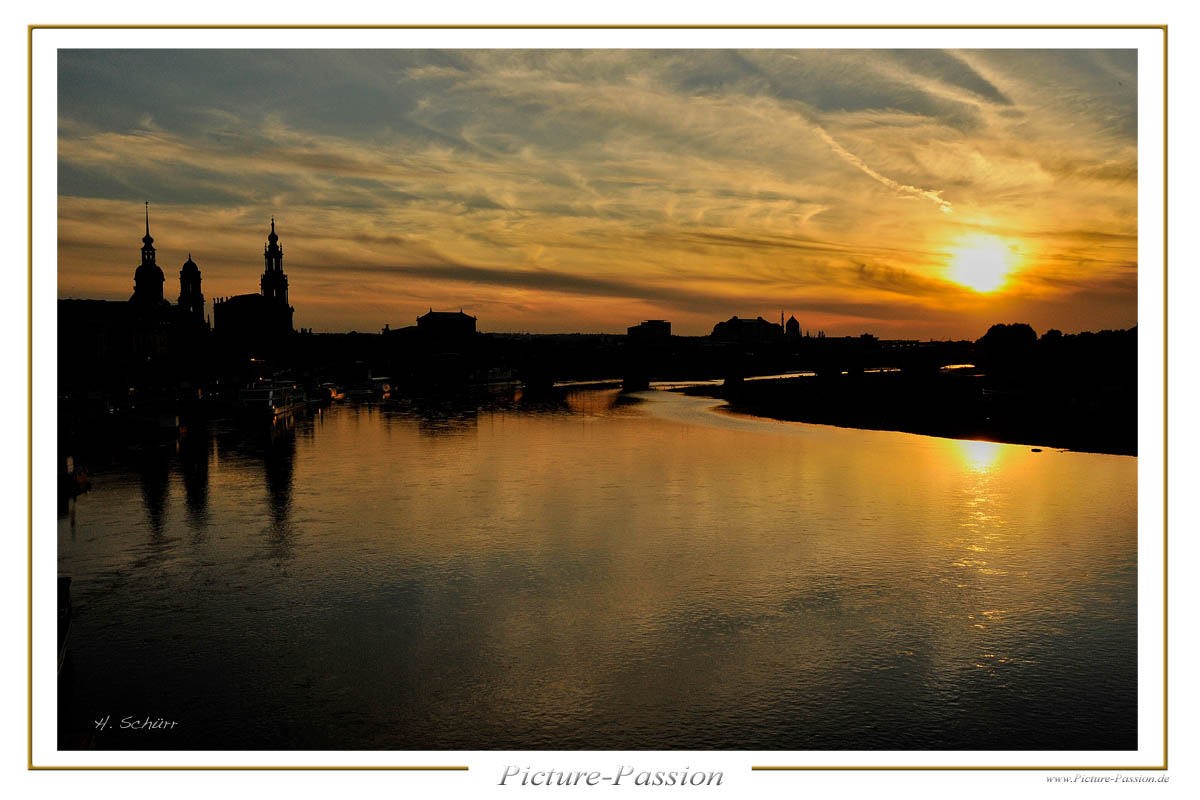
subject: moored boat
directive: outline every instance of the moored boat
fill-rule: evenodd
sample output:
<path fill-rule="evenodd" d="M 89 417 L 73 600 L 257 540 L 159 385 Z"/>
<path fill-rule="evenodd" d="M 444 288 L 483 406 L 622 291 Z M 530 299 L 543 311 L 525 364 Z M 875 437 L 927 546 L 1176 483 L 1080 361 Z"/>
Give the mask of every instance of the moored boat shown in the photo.
<path fill-rule="evenodd" d="M 243 389 L 239 394 L 239 407 L 243 414 L 256 418 L 263 418 L 273 421 L 289 417 L 306 407 L 306 400 L 303 392 L 297 389 L 291 384 L 260 384 Z"/>

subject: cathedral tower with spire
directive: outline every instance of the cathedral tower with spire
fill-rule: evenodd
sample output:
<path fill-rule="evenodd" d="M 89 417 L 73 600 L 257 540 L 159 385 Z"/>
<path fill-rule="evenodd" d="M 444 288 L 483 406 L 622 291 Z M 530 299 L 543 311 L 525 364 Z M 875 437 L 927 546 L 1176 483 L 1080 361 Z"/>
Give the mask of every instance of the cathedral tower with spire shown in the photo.
<path fill-rule="evenodd" d="M 273 303 L 283 306 L 288 306 L 288 279 L 282 268 L 283 248 L 278 244 L 279 238 L 275 231 L 275 222 L 272 215 L 270 232 L 268 236 L 268 244 L 264 246 L 265 269 L 260 281 L 261 292 L 264 298 Z"/>
<path fill-rule="evenodd" d="M 269 324 L 274 335 L 289 334 L 293 332 L 293 316 L 294 310 L 288 303 L 288 279 L 282 268 L 283 253 L 275 227 L 274 217 L 271 216 L 271 227 L 264 250 L 265 268 L 260 280 L 261 293 L 268 311 Z"/>
<path fill-rule="evenodd" d="M 260 293 L 214 299 L 213 318 L 215 332 L 227 342 L 237 342 L 239 346 L 253 351 L 264 352 L 284 341 L 293 331 L 293 309 L 288 302 L 288 279 L 282 267 L 283 252 L 272 216 L 270 230 L 264 250 L 265 267 L 260 279 Z"/>
<path fill-rule="evenodd" d="M 146 230 L 141 251 L 141 263 L 135 271 L 134 292 L 129 301 L 143 307 L 157 307 L 167 304 L 163 295 L 164 274 L 161 268 L 156 265 L 154 241 L 149 231 L 148 212 L 148 200 L 145 205 L 145 218 Z"/>

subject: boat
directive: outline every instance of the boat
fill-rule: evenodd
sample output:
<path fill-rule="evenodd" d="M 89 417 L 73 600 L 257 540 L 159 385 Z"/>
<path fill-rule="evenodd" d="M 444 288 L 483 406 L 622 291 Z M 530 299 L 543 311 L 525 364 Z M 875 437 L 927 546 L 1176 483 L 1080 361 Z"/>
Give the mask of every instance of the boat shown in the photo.
<path fill-rule="evenodd" d="M 322 406 L 345 399 L 345 389 L 332 382 L 326 381 L 318 384 L 314 386 L 310 385 L 306 392 L 307 400 L 310 406 L 316 403 Z"/>
<path fill-rule="evenodd" d="M 260 384 L 243 389 L 239 394 L 239 409 L 247 416 L 275 421 L 293 416 L 296 412 L 306 408 L 306 399 L 304 393 L 291 384 Z"/>
<path fill-rule="evenodd" d="M 314 409 L 321 409 L 331 404 L 333 397 L 331 391 L 326 384 L 319 386 L 310 386 L 305 393 L 307 408 Z"/>
<path fill-rule="evenodd" d="M 371 382 L 372 392 L 376 397 L 387 398 L 392 390 L 392 383 L 390 377 L 372 377 Z"/>
<path fill-rule="evenodd" d="M 391 377 L 373 377 L 369 375 L 365 380 L 345 389 L 344 395 L 347 400 L 368 400 L 385 399 L 390 395 L 392 388 Z"/>

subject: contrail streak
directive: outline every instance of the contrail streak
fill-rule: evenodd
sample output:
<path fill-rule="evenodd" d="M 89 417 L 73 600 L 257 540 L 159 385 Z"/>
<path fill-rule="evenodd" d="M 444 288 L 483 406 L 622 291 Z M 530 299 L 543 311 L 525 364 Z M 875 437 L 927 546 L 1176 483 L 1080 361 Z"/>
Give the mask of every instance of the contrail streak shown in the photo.
<path fill-rule="evenodd" d="M 857 167 L 872 178 L 899 193 L 915 197 L 928 199 L 937 204 L 943 213 L 950 213 L 953 205 L 940 197 L 942 190 L 930 190 L 902 184 L 877 172 L 855 155 L 844 148 L 819 126 L 814 126 L 815 133 L 837 154 L 850 163 Z"/>

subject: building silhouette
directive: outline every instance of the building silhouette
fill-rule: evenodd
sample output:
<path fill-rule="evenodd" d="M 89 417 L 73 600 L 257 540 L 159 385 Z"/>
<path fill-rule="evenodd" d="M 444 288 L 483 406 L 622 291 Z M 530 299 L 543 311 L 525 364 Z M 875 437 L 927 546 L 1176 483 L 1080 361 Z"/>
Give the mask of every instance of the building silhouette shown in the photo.
<path fill-rule="evenodd" d="M 182 345 L 192 346 L 207 330 L 204 314 L 204 299 L 201 289 L 201 272 L 190 256 L 180 271 L 179 305 L 173 305 L 164 298 L 165 272 L 156 264 L 156 253 L 149 227 L 147 202 L 145 235 L 142 239 L 141 261 L 135 270 L 133 294 L 127 302 L 116 301 L 64 299 L 58 301 L 60 340 L 65 347 L 64 354 L 83 353 L 87 358 L 110 359 L 136 358 L 143 359 L 163 354 Z"/>
<path fill-rule="evenodd" d="M 476 333 L 477 317 L 465 314 L 461 309 L 457 312 L 436 312 L 431 309 L 426 314 L 417 318 L 417 327 L 422 335 L 443 340 L 451 340 L 461 338 L 469 338 Z"/>
<path fill-rule="evenodd" d="M 214 332 L 225 341 L 248 347 L 276 345 L 293 333 L 293 309 L 288 302 L 288 279 L 283 270 L 283 253 L 272 216 L 268 242 L 264 248 L 265 269 L 260 279 L 260 293 L 239 295 L 214 299 L 213 310 Z"/>
<path fill-rule="evenodd" d="M 785 331 L 780 324 L 769 322 L 760 316 L 753 320 L 741 319 L 735 316 L 727 320 L 716 324 L 711 334 L 711 339 L 718 342 L 748 344 L 754 344 L 780 341 L 783 337 Z"/>
<path fill-rule="evenodd" d="M 627 334 L 631 341 L 643 344 L 659 344 L 669 341 L 671 334 L 671 322 L 663 320 L 646 320 L 637 325 L 628 327 Z"/>
<path fill-rule="evenodd" d="M 279 238 L 275 231 L 274 217 L 272 217 L 268 243 L 264 248 L 265 270 L 260 280 L 261 295 L 280 309 L 287 308 L 287 326 L 291 330 L 291 317 L 292 309 L 288 304 L 288 281 L 282 267 L 283 253 L 282 249 L 278 242 Z"/>
<path fill-rule="evenodd" d="M 134 292 L 129 301 L 144 309 L 151 309 L 168 304 L 163 295 L 164 273 L 156 263 L 156 252 L 153 244 L 154 240 L 150 234 L 148 216 L 148 202 L 146 202 L 145 220 L 146 230 L 141 251 L 141 262 L 135 271 Z"/>
<path fill-rule="evenodd" d="M 198 267 L 189 252 L 188 259 L 180 269 L 180 293 L 178 299 L 178 305 L 184 315 L 194 322 L 203 323 L 204 319 L 205 300 L 201 288 L 201 275 Z"/>
<path fill-rule="evenodd" d="M 205 303 L 201 288 L 201 272 L 190 256 L 180 271 L 179 305 L 173 305 L 164 298 L 165 272 L 157 265 L 154 238 L 150 235 L 147 202 L 145 235 L 142 239 L 140 264 L 135 268 L 133 293 L 128 301 L 65 299 L 58 300 L 59 374 L 60 392 L 76 398 L 101 394 L 111 397 L 128 397 L 134 388 L 157 392 L 167 385 L 189 385 L 203 367 L 208 328 L 204 315 Z"/>
<path fill-rule="evenodd" d="M 477 332 L 477 318 L 460 310 L 456 312 L 440 312 L 431 310 L 415 319 L 417 324 L 398 328 L 384 327 L 381 338 L 392 358 L 391 375 L 407 375 L 410 380 L 418 384 L 435 385 L 461 384 L 479 369 L 485 366 L 477 362 L 489 341 Z"/>
<path fill-rule="evenodd" d="M 801 330 L 799 321 L 798 321 L 794 315 L 790 316 L 785 325 L 785 335 L 790 339 L 798 339 L 801 335 Z"/>

